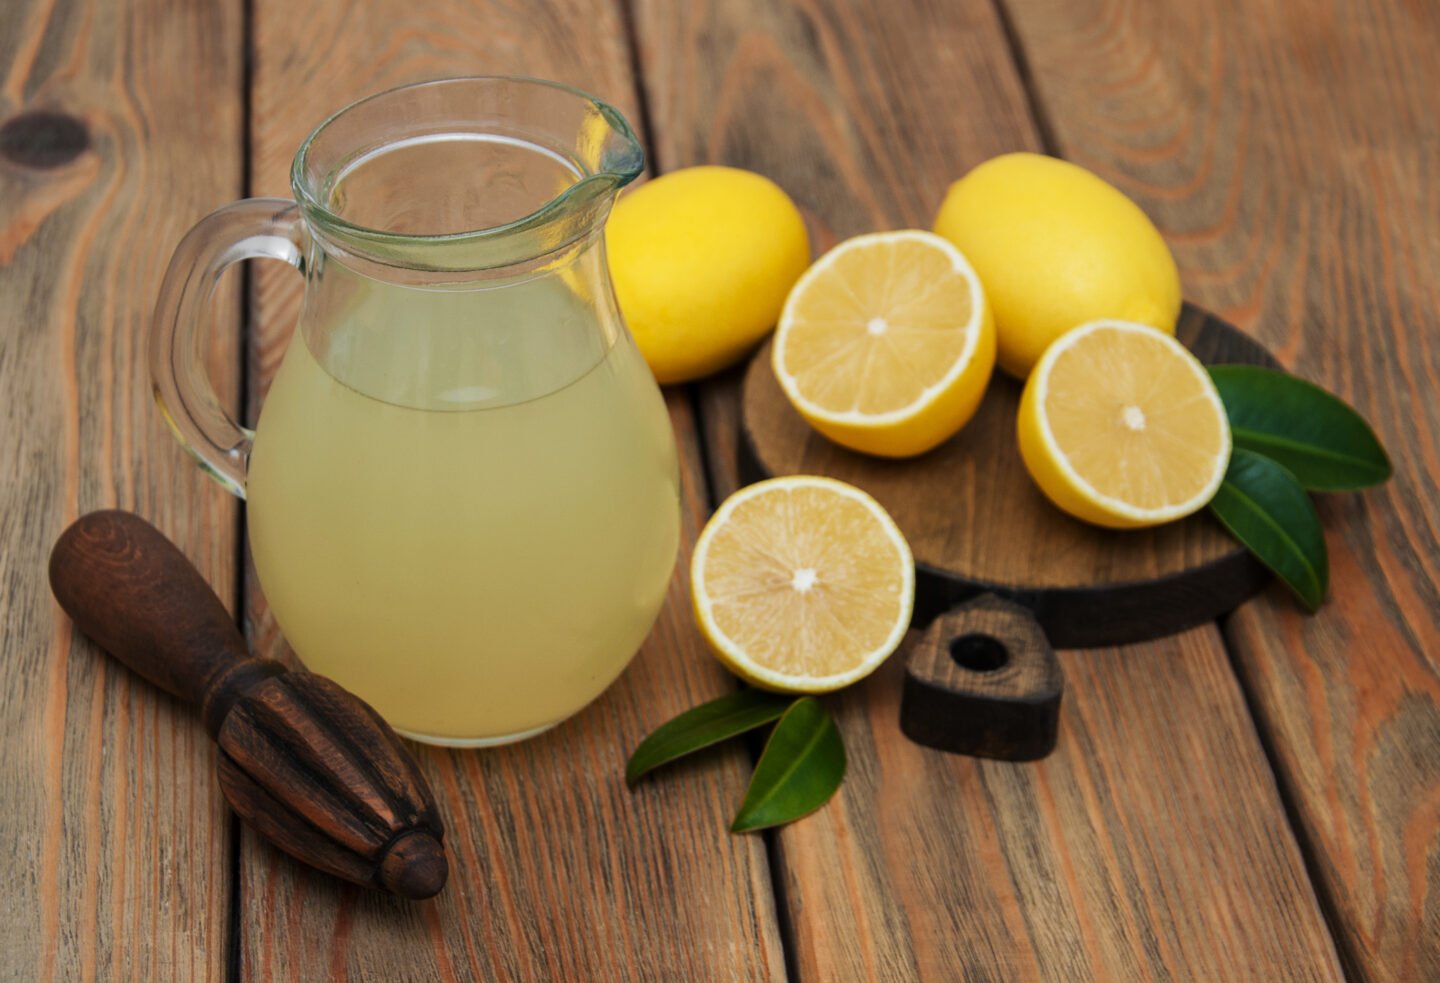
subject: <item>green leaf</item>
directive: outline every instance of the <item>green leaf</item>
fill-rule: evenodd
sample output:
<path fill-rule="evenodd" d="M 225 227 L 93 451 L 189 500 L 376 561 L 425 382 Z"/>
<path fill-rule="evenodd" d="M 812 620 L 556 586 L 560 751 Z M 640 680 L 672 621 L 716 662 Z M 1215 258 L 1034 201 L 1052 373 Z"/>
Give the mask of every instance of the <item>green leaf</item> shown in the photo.
<path fill-rule="evenodd" d="M 647 773 L 659 766 L 781 718 L 791 702 L 789 698 L 758 690 L 746 689 L 698 706 L 681 714 L 660 727 L 641 742 L 632 755 L 626 767 L 626 782 L 632 787 Z"/>
<path fill-rule="evenodd" d="M 1328 561 L 1321 523 L 1311 500 L 1295 477 L 1281 465 L 1262 455 L 1237 447 L 1233 451 L 1225 479 L 1209 506 L 1224 526 L 1268 568 L 1288 584 L 1311 612 L 1319 609 L 1328 588 Z"/>
<path fill-rule="evenodd" d="M 775 726 L 758 761 L 744 800 L 731 826 L 731 832 L 746 832 L 782 824 L 804 816 L 821 807 L 842 783 L 846 769 L 846 755 L 839 732 L 830 716 L 816 700 L 807 696 L 795 701 Z"/>
<path fill-rule="evenodd" d="M 1349 491 L 1384 483 L 1392 474 L 1390 459 L 1372 429 L 1357 412 L 1341 400 L 1317 386 L 1286 373 L 1249 365 L 1222 365 L 1209 368 L 1227 412 L 1235 446 L 1259 453 L 1285 466 L 1306 489 L 1318 491 Z"/>

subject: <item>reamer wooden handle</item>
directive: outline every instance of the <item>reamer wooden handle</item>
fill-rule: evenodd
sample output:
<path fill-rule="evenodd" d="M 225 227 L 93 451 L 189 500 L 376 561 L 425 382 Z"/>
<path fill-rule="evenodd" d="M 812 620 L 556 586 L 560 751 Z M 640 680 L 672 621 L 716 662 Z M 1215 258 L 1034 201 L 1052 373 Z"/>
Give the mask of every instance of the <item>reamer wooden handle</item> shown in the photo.
<path fill-rule="evenodd" d="M 209 732 L 220 745 L 218 772 L 224 795 L 243 820 L 298 859 L 351 881 L 417 899 L 433 896 L 444 886 L 448 873 L 441 822 L 430 790 L 418 766 L 394 732 L 369 705 L 326 678 L 251 656 L 232 618 L 197 570 L 158 530 L 133 513 L 111 510 L 84 515 L 63 533 L 51 554 L 49 573 L 54 596 L 83 633 L 136 672 L 181 699 L 199 705 Z"/>

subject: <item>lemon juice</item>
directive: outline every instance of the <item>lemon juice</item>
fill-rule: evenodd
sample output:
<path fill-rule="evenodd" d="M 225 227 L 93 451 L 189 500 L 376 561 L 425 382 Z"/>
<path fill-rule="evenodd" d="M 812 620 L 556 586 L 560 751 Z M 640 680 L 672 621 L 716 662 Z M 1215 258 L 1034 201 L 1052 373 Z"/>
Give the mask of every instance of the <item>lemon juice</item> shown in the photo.
<path fill-rule="evenodd" d="M 678 546 L 678 473 L 668 416 L 646 364 L 617 319 L 597 318 L 580 276 L 548 277 L 491 291 L 398 289 L 332 268 L 327 277 L 343 277 L 310 302 L 264 405 L 250 462 L 247 498 L 250 541 L 262 588 L 283 632 L 308 669 L 329 676 L 373 705 L 398 731 L 439 743 L 488 744 L 526 737 L 569 716 L 599 694 L 622 670 L 647 634 L 666 593 Z"/>

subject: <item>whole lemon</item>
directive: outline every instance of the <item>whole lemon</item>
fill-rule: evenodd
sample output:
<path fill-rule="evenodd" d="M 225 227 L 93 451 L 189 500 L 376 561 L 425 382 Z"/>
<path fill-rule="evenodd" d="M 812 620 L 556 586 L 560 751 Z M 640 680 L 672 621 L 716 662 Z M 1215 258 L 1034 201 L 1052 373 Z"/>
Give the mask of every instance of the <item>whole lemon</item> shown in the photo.
<path fill-rule="evenodd" d="M 1078 165 L 1038 154 L 1013 152 L 982 163 L 951 186 L 935 220 L 935 231 L 955 244 L 976 269 L 993 309 L 997 335 L 997 362 L 1004 371 L 1024 380 L 1049 344 L 1068 330 L 1088 321 L 1112 319 L 1144 324 L 1173 335 L 1181 304 L 1180 280 L 1175 261 L 1158 230 L 1138 206 L 1113 187 Z"/>
<path fill-rule="evenodd" d="M 660 384 L 683 382 L 711 374 L 734 362 L 774 327 L 789 292 L 809 264 L 809 242 L 804 222 L 795 204 L 777 184 L 758 174 L 722 166 L 700 166 L 675 171 L 639 186 L 618 201 L 606 230 L 610 267 L 619 306 L 640 349 Z"/>

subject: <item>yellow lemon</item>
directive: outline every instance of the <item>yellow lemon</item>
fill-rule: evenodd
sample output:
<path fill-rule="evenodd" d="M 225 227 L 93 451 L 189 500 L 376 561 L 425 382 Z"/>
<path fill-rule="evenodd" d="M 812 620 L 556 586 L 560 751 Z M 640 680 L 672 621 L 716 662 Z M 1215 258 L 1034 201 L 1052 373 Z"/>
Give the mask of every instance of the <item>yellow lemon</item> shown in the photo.
<path fill-rule="evenodd" d="M 793 476 L 773 479 L 740 489 L 723 503 L 700 534 L 691 562 L 691 590 L 698 624 L 718 658 L 735 674 L 762 688 L 791 693 L 821 693 L 841 688 L 873 672 L 899 645 L 909 625 L 913 608 L 915 571 L 911 550 L 893 520 L 873 498 L 853 486 L 824 477 Z"/>
<path fill-rule="evenodd" d="M 1075 164 L 1037 154 L 1017 153 L 997 157 L 978 166 L 951 186 L 935 220 L 935 231 L 958 246 L 977 270 L 994 310 L 1000 367 L 1023 380 L 1052 340 L 1081 323 L 1106 318 L 1141 323 L 1172 335 L 1181 305 L 1181 289 L 1176 263 L 1158 230 L 1138 206 L 1106 182 Z"/>
<path fill-rule="evenodd" d="M 1150 526 L 1188 516 L 1210 502 L 1224 478 L 1231 451 L 1231 434 L 1218 390 L 1198 359 L 1174 339 L 1142 324 L 1099 320 L 1062 335 L 1041 357 L 1025 386 L 1018 419 L 1019 444 L 1025 466 L 1042 491 L 1059 508 L 1084 521 L 1114 529 Z"/>
<path fill-rule="evenodd" d="M 809 263 L 809 242 L 803 219 L 788 195 L 768 178 L 746 171 L 716 165 L 678 170 L 641 185 L 620 199 L 606 227 L 608 256 L 619 307 L 642 353 L 661 384 L 687 381 L 716 372 L 737 360 L 773 328 L 789 291 Z"/>
<path fill-rule="evenodd" d="M 880 456 L 905 457 L 925 452 L 953 435 L 975 414 L 994 367 L 996 334 L 985 293 L 972 267 L 953 245 L 932 233 L 914 230 L 863 235 L 843 242 L 817 261 L 795 286 L 782 313 L 772 354 L 774 371 L 789 401 L 816 430 L 845 447 Z"/>

